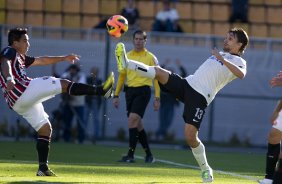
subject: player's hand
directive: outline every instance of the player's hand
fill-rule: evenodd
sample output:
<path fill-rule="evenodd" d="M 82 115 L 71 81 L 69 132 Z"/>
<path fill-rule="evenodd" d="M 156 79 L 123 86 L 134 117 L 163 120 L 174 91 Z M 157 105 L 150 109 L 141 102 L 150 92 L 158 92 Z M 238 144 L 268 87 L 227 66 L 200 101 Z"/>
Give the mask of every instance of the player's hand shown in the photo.
<path fill-rule="evenodd" d="M 6 89 L 8 90 L 6 91 L 9 91 L 13 89 L 15 85 L 15 81 L 13 80 L 8 80 L 6 84 L 7 85 Z"/>
<path fill-rule="evenodd" d="M 113 100 L 113 104 L 115 108 L 118 108 L 119 106 L 119 98 L 118 97 L 114 97 Z"/>
<path fill-rule="evenodd" d="M 271 117 L 270 121 L 272 125 L 273 125 L 277 124 L 277 120 L 279 113 L 280 112 L 274 111 Z"/>
<path fill-rule="evenodd" d="M 158 111 L 160 106 L 160 100 L 155 98 L 154 103 L 153 101 L 153 105 L 154 111 Z"/>
<path fill-rule="evenodd" d="M 216 48 L 212 49 L 211 54 L 215 56 L 218 60 L 223 61 L 224 59 L 220 54 L 218 49 L 215 47 Z"/>
<path fill-rule="evenodd" d="M 282 86 L 282 76 L 279 76 L 280 73 L 279 72 L 278 76 L 274 77 L 270 80 L 270 83 L 271 87 Z"/>
<path fill-rule="evenodd" d="M 80 56 L 75 54 L 71 54 L 66 56 L 65 55 L 65 60 L 71 62 L 69 63 L 73 64 L 80 59 Z"/>

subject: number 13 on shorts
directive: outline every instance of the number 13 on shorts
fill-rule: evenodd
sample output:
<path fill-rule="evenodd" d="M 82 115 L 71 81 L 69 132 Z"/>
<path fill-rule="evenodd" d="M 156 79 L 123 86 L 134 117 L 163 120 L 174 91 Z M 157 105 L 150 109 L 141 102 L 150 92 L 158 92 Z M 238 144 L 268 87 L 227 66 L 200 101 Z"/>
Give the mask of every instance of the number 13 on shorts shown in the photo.
<path fill-rule="evenodd" d="M 199 108 L 196 108 L 196 112 L 193 119 L 194 122 L 200 122 L 202 119 L 205 111 Z"/>

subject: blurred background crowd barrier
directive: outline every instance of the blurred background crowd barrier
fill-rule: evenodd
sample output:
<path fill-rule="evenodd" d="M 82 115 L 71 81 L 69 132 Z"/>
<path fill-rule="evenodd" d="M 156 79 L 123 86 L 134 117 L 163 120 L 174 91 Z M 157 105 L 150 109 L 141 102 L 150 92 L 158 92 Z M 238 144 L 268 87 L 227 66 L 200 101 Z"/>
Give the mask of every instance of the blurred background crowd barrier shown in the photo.
<path fill-rule="evenodd" d="M 282 54 L 281 50 L 282 46 L 282 39 L 258 38 L 251 37 L 249 46 L 246 52 L 243 56 L 248 63 L 247 74 L 244 80 L 238 79 L 219 93 L 217 98 L 208 108 L 201 127 L 200 135 L 203 141 L 212 142 L 228 143 L 233 141 L 256 146 L 265 145 L 268 130 L 271 128 L 269 121 L 271 113 L 282 93 L 281 88 L 270 88 L 269 81 L 282 67 Z M 113 70 L 118 77 L 114 52 L 115 46 L 118 41 L 123 41 L 128 51 L 132 48 L 132 33 L 128 32 L 119 40 L 110 38 L 105 30 L 55 28 L 29 27 L 30 43 L 29 55 L 39 56 L 44 55 L 59 55 L 71 53 L 75 53 L 81 55 L 81 59 L 79 63 L 82 71 L 87 73 L 91 67 L 95 66 L 100 69 L 101 76 L 104 80 L 109 72 Z M 151 51 L 158 57 L 160 64 L 168 58 L 172 60 L 180 60 L 183 66 L 185 67 L 189 74 L 193 74 L 196 68 L 210 56 L 211 49 L 215 46 L 222 48 L 223 36 L 182 33 L 158 33 L 148 32 L 148 39 L 147 48 Z M 121 95 L 121 105 L 119 109 L 115 109 L 112 105 L 112 100 L 104 100 L 104 104 L 100 115 L 103 139 L 123 139 L 127 137 L 127 120 L 125 110 L 124 92 Z M 30 126 L 6 105 L 2 96 L 0 99 L 1 108 L 0 113 L 0 137 L 9 137 L 19 135 L 19 127 Z M 184 135 L 183 130 L 184 123 L 182 117 L 183 106 L 176 107 L 176 111 L 173 119 L 173 123 L 169 130 L 173 140 L 183 140 Z M 154 112 L 152 103 L 151 101 L 145 114 L 144 121 L 149 135 L 153 139 L 159 122 L 158 117 L 158 112 Z M 45 67 L 32 67 L 26 71 L 32 77 L 49 75 L 53 74 L 51 66 Z M 52 112 L 58 108 L 61 100 L 59 95 L 53 99 L 43 103 L 52 121 Z M 1 25 L 1 48 L 7 45 L 7 30 L 12 26 L 7 26 Z M 57 64 L 56 68 L 58 73 L 63 73 L 69 64 L 65 62 Z M 92 131 L 92 128 L 88 128 L 87 131 Z M 59 131 L 54 128 L 54 132 Z"/>

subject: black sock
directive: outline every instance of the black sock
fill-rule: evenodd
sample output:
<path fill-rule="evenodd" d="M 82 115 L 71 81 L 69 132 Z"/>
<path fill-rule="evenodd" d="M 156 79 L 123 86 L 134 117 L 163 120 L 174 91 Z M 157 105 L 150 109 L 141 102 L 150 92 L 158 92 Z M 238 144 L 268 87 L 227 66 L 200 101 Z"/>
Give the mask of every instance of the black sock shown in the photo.
<path fill-rule="evenodd" d="M 282 184 L 282 158 L 280 158 L 279 163 L 278 170 L 275 172 L 273 180 L 273 184 Z"/>
<path fill-rule="evenodd" d="M 144 129 L 140 131 L 139 134 L 139 141 L 141 144 L 143 148 L 146 153 L 147 156 L 151 156 L 152 154 L 148 143 L 147 136 L 147 135 Z"/>
<path fill-rule="evenodd" d="M 276 165 L 279 157 L 280 151 L 280 144 L 268 144 L 268 149 L 266 161 L 266 174 L 265 178 L 269 179 L 273 179 L 273 175 L 274 175 Z"/>
<path fill-rule="evenodd" d="M 280 156 L 279 163 L 278 170 L 282 171 L 282 158 Z"/>
<path fill-rule="evenodd" d="M 134 154 L 136 147 L 138 139 L 138 129 L 136 128 L 129 128 L 129 145 L 128 156 L 133 158 L 134 156 Z"/>
<path fill-rule="evenodd" d="M 48 170 L 48 158 L 50 146 L 50 137 L 46 136 L 39 136 L 38 135 L 36 148 L 38 153 L 39 168 L 41 171 L 45 171 Z"/>
<path fill-rule="evenodd" d="M 93 86 L 85 84 L 79 83 L 70 83 L 67 90 L 69 95 L 76 95 L 74 96 L 83 95 L 94 95 L 101 96 L 105 94 L 105 93 L 102 86 Z"/>

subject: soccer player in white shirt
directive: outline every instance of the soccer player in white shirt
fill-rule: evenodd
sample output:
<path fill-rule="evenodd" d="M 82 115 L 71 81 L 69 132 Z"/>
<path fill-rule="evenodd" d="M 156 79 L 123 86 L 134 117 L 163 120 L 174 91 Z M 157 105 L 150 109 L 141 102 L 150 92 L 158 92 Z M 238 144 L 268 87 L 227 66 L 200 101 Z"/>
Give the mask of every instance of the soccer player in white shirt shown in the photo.
<path fill-rule="evenodd" d="M 138 62 L 138 61 L 129 60 L 126 55 L 124 45 L 123 43 L 118 43 L 116 47 L 116 56 L 118 67 L 118 71 L 121 72 L 125 69 L 135 70 L 139 75 L 158 80 L 162 90 L 165 90 L 171 93 L 184 104 L 184 109 L 183 116 L 185 123 L 185 137 L 188 144 L 191 148 L 193 154 L 201 169 L 203 182 L 208 183 L 213 181 L 213 170 L 208 164 L 205 152 L 205 147 L 198 137 L 198 133 L 206 108 L 212 101 L 220 89 L 233 80 L 237 78 L 243 79 L 245 77 L 247 68 L 245 60 L 241 56 L 244 52 L 249 41 L 247 33 L 241 28 L 234 28 L 229 30 L 224 40 L 223 52 L 219 52 L 216 48 L 211 51 L 212 55 L 199 67 L 193 75 L 183 78 L 178 75 L 173 73 L 158 66 L 148 66 Z"/>

